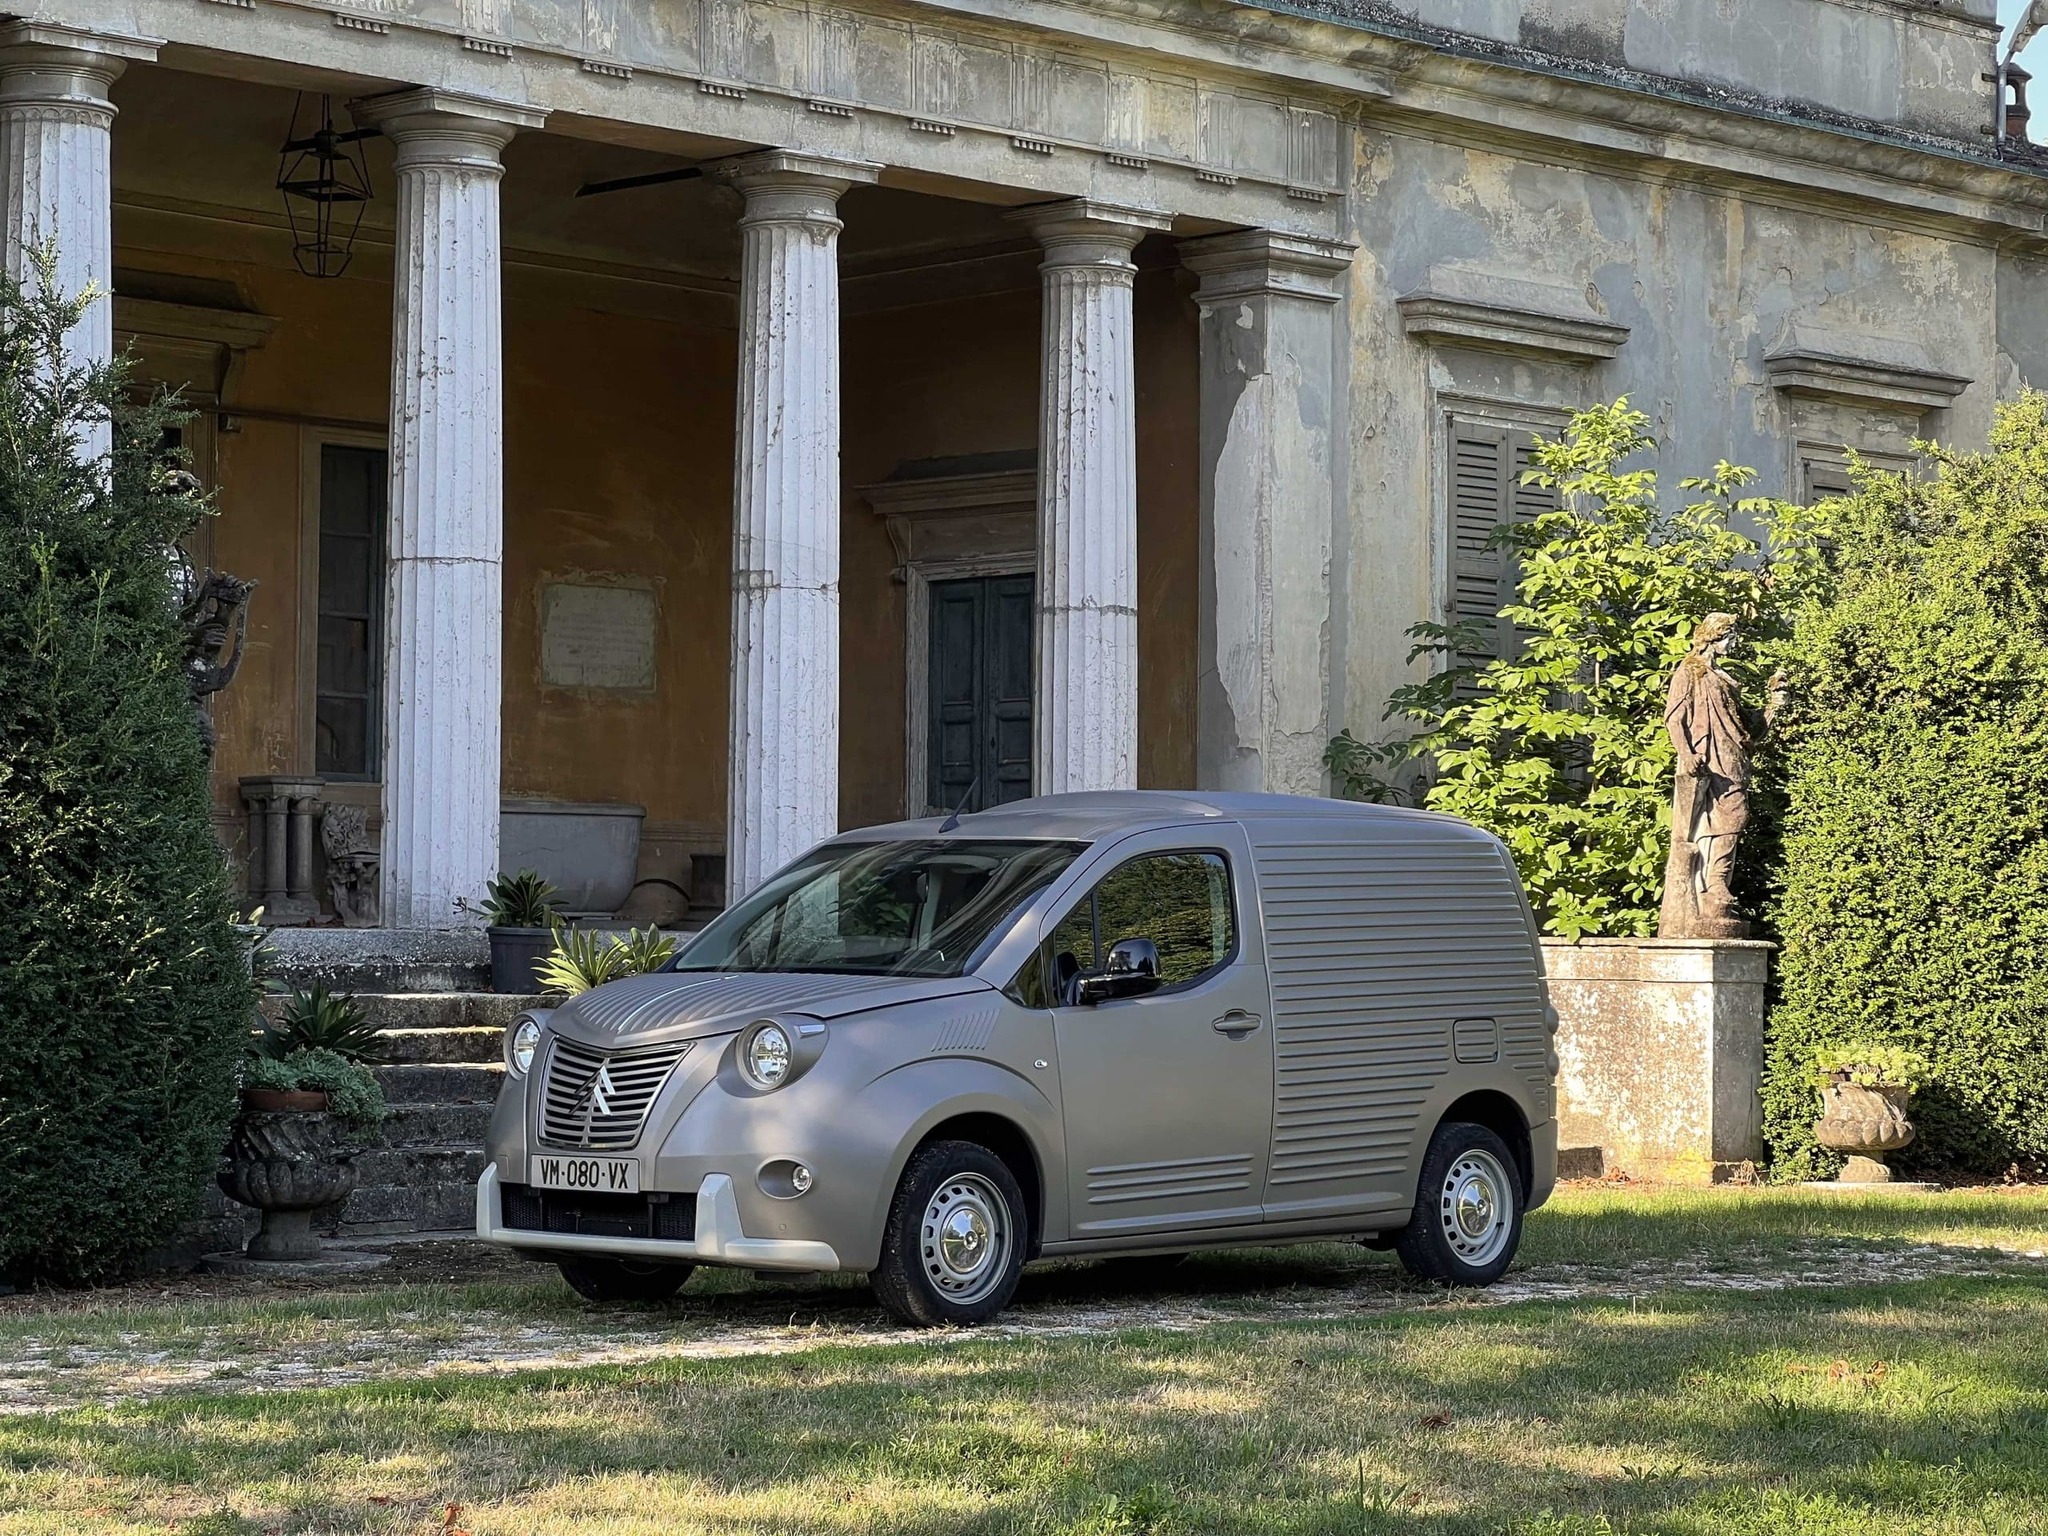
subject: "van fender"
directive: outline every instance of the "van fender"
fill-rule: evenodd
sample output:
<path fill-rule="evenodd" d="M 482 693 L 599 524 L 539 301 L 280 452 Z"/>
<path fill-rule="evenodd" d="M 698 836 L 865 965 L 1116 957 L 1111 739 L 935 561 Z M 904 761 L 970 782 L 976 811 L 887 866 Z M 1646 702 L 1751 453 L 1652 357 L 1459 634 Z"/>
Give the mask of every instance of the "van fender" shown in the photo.
<path fill-rule="evenodd" d="M 990 1115 L 1015 1128 L 1036 1163 L 1039 1198 L 1033 1246 L 1065 1233 L 1068 1221 L 1064 1137 L 1057 1107 L 1034 1083 L 994 1061 L 947 1057 L 910 1062 L 872 1081 L 848 1108 L 848 1113 L 869 1118 L 868 1124 L 903 1126 L 876 1187 L 868 1227 L 877 1254 L 899 1182 L 913 1153 L 941 1124 L 963 1116 Z"/>
<path fill-rule="evenodd" d="M 1480 1070 L 1467 1065 L 1446 1077 L 1427 1097 L 1419 1114 L 1412 1158 L 1403 1176 L 1408 1206 L 1411 1211 L 1417 1196 L 1421 1164 L 1430 1140 L 1454 1104 L 1473 1095 L 1486 1092 L 1508 1102 L 1516 1125 L 1497 1130 L 1513 1129 L 1516 1134 L 1503 1136 L 1521 1162 L 1529 1209 L 1544 1202 L 1554 1181 L 1554 1151 L 1550 1169 L 1541 1168 L 1543 1138 L 1535 1132 L 1544 1117 L 1531 1114 L 1531 1092 L 1526 1080 L 1503 1064 Z"/>

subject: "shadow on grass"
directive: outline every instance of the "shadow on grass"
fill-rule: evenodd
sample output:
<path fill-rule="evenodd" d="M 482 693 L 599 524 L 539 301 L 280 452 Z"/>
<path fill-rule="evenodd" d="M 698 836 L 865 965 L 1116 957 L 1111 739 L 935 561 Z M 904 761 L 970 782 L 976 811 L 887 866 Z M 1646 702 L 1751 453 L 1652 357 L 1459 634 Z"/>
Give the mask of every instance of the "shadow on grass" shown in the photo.
<path fill-rule="evenodd" d="M 478 1531 L 768 1531 L 1325 1532 L 1801 1532 L 2039 1530 L 2048 1501 L 2048 1381 L 2037 1346 L 2048 1324 L 2048 1286 L 2005 1279 L 1775 1295 L 1685 1294 L 1654 1305 L 1532 1303 L 1473 1312 L 1381 1314 L 1339 1324 L 1263 1325 L 861 1349 L 216 1398 L 0 1422 L 0 1487 L 130 1489 L 133 1499 L 229 1500 L 289 1530 L 393 1530 L 443 1498 L 474 1506 Z"/>

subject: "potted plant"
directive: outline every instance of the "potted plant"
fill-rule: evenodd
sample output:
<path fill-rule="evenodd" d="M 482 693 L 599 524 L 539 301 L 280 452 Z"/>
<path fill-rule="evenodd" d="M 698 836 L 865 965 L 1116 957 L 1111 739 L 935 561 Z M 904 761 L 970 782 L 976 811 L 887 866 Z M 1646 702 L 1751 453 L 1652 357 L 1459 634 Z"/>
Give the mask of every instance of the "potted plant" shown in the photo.
<path fill-rule="evenodd" d="M 257 1036 L 241 1073 L 243 1107 L 233 1129 L 217 1182 L 228 1197 L 262 1212 L 261 1228 L 247 1246 L 246 1257 L 267 1262 L 318 1258 L 322 1244 L 310 1228 L 313 1211 L 346 1199 L 358 1183 L 354 1155 L 381 1125 L 386 1105 L 369 1063 L 379 1059 L 379 1028 L 368 1020 L 354 998 L 314 991 L 292 993 L 277 1019 Z"/>
<path fill-rule="evenodd" d="M 1881 1155 L 1908 1146 L 1917 1134 L 1906 1112 L 1911 1096 L 1928 1080 L 1931 1065 L 1924 1056 L 1903 1047 L 1860 1041 L 1846 1046 L 1824 1048 L 1816 1054 L 1814 1081 L 1821 1094 L 1822 1114 L 1814 1129 L 1820 1145 L 1849 1155 L 1838 1182 L 1854 1184 L 1883 1184 L 1893 1179 Z"/>
<path fill-rule="evenodd" d="M 676 953 L 676 940 L 652 925 L 644 930 L 630 930 L 623 936 L 615 932 L 586 929 L 555 929 L 551 950 L 536 972 L 540 991 L 568 998 L 625 977 L 652 973 L 667 963 Z"/>
<path fill-rule="evenodd" d="M 484 909 L 491 952 L 491 985 L 494 992 L 521 995 L 535 994 L 544 990 L 539 978 L 540 968 L 554 947 L 557 916 L 553 901 L 556 890 L 535 871 L 522 870 L 513 875 L 502 874 L 488 884 Z"/>

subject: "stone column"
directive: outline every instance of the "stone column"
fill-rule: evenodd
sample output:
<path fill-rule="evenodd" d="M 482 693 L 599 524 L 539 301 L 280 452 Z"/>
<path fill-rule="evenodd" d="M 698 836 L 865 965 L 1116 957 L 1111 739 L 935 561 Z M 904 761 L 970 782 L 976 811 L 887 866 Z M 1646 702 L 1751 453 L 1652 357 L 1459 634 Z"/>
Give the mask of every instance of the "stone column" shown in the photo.
<path fill-rule="evenodd" d="M 1036 655 L 1034 717 L 1034 794 L 1134 788 L 1136 783 L 1138 671 L 1136 418 L 1132 251 L 1147 233 L 1171 228 L 1164 214 L 1084 200 L 1023 208 L 1009 216 L 1031 229 L 1044 247 Z"/>
<path fill-rule="evenodd" d="M 727 900 L 738 901 L 791 859 L 839 830 L 840 644 L 840 324 L 837 259 L 839 197 L 850 186 L 875 182 L 881 168 L 871 163 L 772 149 L 721 163 L 714 172 L 744 197 L 733 538 L 733 632 L 730 686 Z"/>
<path fill-rule="evenodd" d="M 68 359 L 77 366 L 106 362 L 113 352 L 110 130 L 116 113 L 108 92 L 130 60 L 154 61 L 157 40 L 94 32 L 50 22 L 19 20 L 0 25 L 0 232 L 7 275 L 32 288 L 37 282 L 33 256 L 45 242 L 55 242 L 57 290 L 69 298 L 96 288 L 97 296 L 67 340 Z M 111 423 L 96 424 L 81 447 L 92 458 L 111 449 Z"/>
<path fill-rule="evenodd" d="M 502 659 L 502 391 L 499 201 L 502 149 L 518 129 L 540 127 L 541 114 L 498 102 L 424 88 L 357 104 L 357 119 L 378 126 L 394 143 L 396 231 L 390 425 L 389 565 L 383 686 L 383 919 L 386 926 L 415 929 L 460 927 L 482 920 L 456 904 L 478 904 L 498 870 Z"/>
<path fill-rule="evenodd" d="M 1344 441 L 1346 280 L 1355 246 L 1254 229 L 1201 238 L 1182 245 L 1184 263 L 1200 278 L 1200 574 L 1197 711 L 1197 785 L 1207 789 L 1313 795 L 1325 793 L 1324 753 L 1334 727 L 1333 576 Z"/>

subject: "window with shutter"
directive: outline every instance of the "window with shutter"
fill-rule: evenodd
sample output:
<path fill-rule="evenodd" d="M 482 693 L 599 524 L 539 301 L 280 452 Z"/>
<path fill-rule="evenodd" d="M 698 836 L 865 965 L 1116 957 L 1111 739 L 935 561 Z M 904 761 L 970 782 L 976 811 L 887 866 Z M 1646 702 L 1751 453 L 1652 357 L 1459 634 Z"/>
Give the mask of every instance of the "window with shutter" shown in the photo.
<path fill-rule="evenodd" d="M 1533 433 L 1453 419 L 1450 432 L 1450 520 L 1454 557 L 1451 604 L 1453 622 L 1481 625 L 1485 636 L 1475 649 L 1460 650 L 1459 664 L 1476 667 L 1518 653 L 1522 642 L 1514 626 L 1500 616 L 1501 610 L 1515 601 L 1519 574 L 1513 551 L 1492 542 L 1496 531 L 1503 523 L 1529 521 L 1559 504 L 1553 490 L 1522 483 L 1521 474 L 1535 467 L 1535 437 Z"/>

